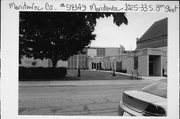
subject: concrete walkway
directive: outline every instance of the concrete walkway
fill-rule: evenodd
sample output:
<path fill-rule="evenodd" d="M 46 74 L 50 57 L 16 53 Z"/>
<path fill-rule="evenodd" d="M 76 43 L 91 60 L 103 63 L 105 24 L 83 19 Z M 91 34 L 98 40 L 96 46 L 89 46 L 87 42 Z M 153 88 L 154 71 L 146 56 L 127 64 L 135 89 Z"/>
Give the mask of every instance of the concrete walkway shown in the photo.
<path fill-rule="evenodd" d="M 145 80 L 151 80 L 156 81 L 162 79 L 167 79 L 167 77 L 159 76 L 151 76 L 147 77 L 143 76 L 141 77 Z M 131 76 L 131 74 L 124 73 L 118 72 L 115 73 L 118 74 L 119 74 L 127 76 Z M 96 70 L 94 71 L 105 72 L 113 72 L 111 71 L 106 71 Z"/>

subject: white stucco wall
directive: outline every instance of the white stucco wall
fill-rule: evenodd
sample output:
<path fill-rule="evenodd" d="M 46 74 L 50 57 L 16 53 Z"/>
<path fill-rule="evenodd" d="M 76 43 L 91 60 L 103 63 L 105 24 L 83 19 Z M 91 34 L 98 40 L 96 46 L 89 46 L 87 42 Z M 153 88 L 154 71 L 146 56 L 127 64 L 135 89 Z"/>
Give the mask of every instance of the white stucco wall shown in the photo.
<path fill-rule="evenodd" d="M 139 56 L 138 59 L 138 71 L 141 76 L 148 76 L 149 74 L 149 61 L 148 63 L 149 58 L 148 55 L 141 55 L 143 56 Z"/>
<path fill-rule="evenodd" d="M 127 61 L 127 57 L 124 57 L 122 60 L 122 68 L 123 70 L 127 70 L 127 66 L 128 62 Z"/>
<path fill-rule="evenodd" d="M 167 52 L 167 46 L 163 47 L 155 48 L 157 49 L 161 49 L 163 51 Z"/>
<path fill-rule="evenodd" d="M 119 48 L 106 48 L 105 50 L 105 54 L 106 58 L 108 56 L 116 56 L 120 54 L 120 52 Z"/>
<path fill-rule="evenodd" d="M 132 73 L 130 72 L 134 70 L 134 60 L 132 56 L 128 56 L 127 59 L 127 66 L 126 64 L 127 69 L 127 73 L 130 74 Z"/>

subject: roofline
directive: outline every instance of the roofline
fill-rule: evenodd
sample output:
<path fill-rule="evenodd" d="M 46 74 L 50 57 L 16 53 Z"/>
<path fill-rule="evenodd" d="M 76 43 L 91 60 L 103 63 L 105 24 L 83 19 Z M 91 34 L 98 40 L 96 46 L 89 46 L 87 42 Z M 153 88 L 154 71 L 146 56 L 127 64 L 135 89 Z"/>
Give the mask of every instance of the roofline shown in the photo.
<path fill-rule="evenodd" d="M 147 31 L 149 31 L 150 28 L 156 24 L 157 23 L 167 19 L 168 21 L 168 17 L 166 17 L 160 20 L 155 21 L 148 29 L 148 30 L 146 30 L 146 32 L 139 38 L 137 42 L 143 41 L 142 42 L 147 40 L 151 40 L 149 39 L 143 39 L 142 41 L 142 37 L 146 34 Z M 159 37 L 161 37 L 160 35 Z M 151 39 L 153 39 L 152 37 Z M 167 37 L 167 34 L 166 35 Z M 156 37 L 155 36 L 155 38 L 156 38 Z"/>
<path fill-rule="evenodd" d="M 162 35 L 160 36 L 147 39 L 143 40 L 138 40 L 137 43 L 139 43 L 151 40 L 152 39 L 162 38 L 167 37 L 167 33 L 166 35 Z"/>

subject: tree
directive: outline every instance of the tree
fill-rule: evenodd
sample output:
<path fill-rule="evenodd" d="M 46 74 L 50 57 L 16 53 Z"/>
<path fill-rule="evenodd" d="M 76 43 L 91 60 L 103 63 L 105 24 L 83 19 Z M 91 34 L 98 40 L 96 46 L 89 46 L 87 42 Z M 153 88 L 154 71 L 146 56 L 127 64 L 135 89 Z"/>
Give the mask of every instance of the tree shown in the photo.
<path fill-rule="evenodd" d="M 127 25 L 127 20 L 125 16 L 125 13 L 89 13 L 85 12 L 81 13 L 77 12 L 72 13 L 68 12 L 20 12 L 20 21 L 19 44 L 19 58 L 21 62 L 22 55 L 31 58 L 29 57 L 33 57 L 36 59 L 51 59 L 53 64 L 53 67 L 56 67 L 57 61 L 60 60 L 66 60 L 71 56 L 75 54 L 82 52 L 82 50 L 90 44 L 92 40 L 95 40 L 95 34 L 93 34 L 94 29 L 96 25 L 96 19 L 101 18 L 108 17 L 112 15 L 114 18 L 114 23 L 119 26 L 123 23 Z"/>

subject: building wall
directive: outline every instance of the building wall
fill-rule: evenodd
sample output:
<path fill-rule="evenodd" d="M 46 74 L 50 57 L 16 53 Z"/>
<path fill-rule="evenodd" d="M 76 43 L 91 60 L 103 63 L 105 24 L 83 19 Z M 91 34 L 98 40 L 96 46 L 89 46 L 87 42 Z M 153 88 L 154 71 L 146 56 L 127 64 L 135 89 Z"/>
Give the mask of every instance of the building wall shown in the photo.
<path fill-rule="evenodd" d="M 97 48 L 97 57 L 104 57 L 105 55 L 105 48 Z"/>
<path fill-rule="evenodd" d="M 92 57 L 97 56 L 97 49 L 87 49 L 87 56 Z"/>
<path fill-rule="evenodd" d="M 88 67 L 90 70 L 93 69 L 102 69 L 103 65 L 103 62 L 101 57 L 90 57 L 88 61 Z"/>
<path fill-rule="evenodd" d="M 119 70 L 127 70 L 127 55 L 125 54 L 123 54 L 116 57 L 116 69 Z M 118 67 L 118 65 L 119 65 L 119 66 Z"/>
<path fill-rule="evenodd" d="M 24 57 L 21 59 L 21 63 L 20 66 L 29 67 L 52 67 L 52 63 L 50 59 L 43 59 L 43 60 L 31 58 Z M 57 67 L 67 67 L 67 61 L 61 61 L 60 59 L 57 63 Z"/>
<path fill-rule="evenodd" d="M 122 62 L 122 69 L 127 71 L 127 67 L 126 67 L 128 63 L 127 61 L 127 57 L 125 57 Z"/>
<path fill-rule="evenodd" d="M 68 68 L 73 69 L 77 68 L 77 55 L 73 56 L 72 57 L 68 59 Z"/>
<path fill-rule="evenodd" d="M 99 57 L 104 57 L 105 55 L 105 49 L 107 48 L 100 48 L 96 47 L 98 48 L 94 47 L 90 47 L 92 48 L 88 48 L 87 51 L 87 55 L 91 57 L 96 57 L 94 56 Z"/>
<path fill-rule="evenodd" d="M 68 62 L 66 61 L 59 60 L 57 63 L 57 67 L 67 67 L 68 66 Z"/>
<path fill-rule="evenodd" d="M 159 49 L 163 51 L 167 52 L 167 46 L 165 47 L 159 47 L 155 49 Z"/>
<path fill-rule="evenodd" d="M 67 64 L 69 69 L 77 69 L 78 67 L 82 69 L 88 69 L 88 62 L 87 64 L 88 60 L 87 54 L 81 54 L 72 56 L 68 59 L 68 63 Z"/>
<path fill-rule="evenodd" d="M 105 51 L 105 57 L 110 56 L 116 56 L 120 54 L 120 49 L 118 48 L 106 48 Z"/>
<path fill-rule="evenodd" d="M 103 57 L 90 57 L 88 61 L 88 63 L 89 69 L 93 69 L 92 66 L 93 63 L 100 63 L 101 65 L 101 67 L 100 65 L 101 69 L 108 70 L 113 70 L 113 69 L 117 71 L 124 70 L 128 69 L 126 68 L 127 66 L 127 58 L 126 54 L 122 54 L 124 55 L 115 56 Z"/>
<path fill-rule="evenodd" d="M 150 64 L 149 63 L 149 57 L 154 57 L 153 62 L 154 62 L 153 65 L 153 75 L 156 76 L 161 76 L 162 74 L 163 68 L 164 68 L 166 72 L 167 68 L 167 59 L 166 52 L 161 50 L 161 49 L 148 48 L 146 49 L 141 49 L 134 51 L 128 53 L 127 60 L 127 73 L 131 74 L 131 71 L 135 71 L 134 64 L 134 58 L 137 57 L 138 57 L 138 66 L 137 70 L 140 75 L 145 76 L 149 76 L 149 65 L 152 65 Z"/>
<path fill-rule="evenodd" d="M 105 68 L 110 69 L 111 69 L 113 65 L 115 65 L 114 61 L 111 60 L 112 58 L 110 57 L 115 57 L 124 52 L 125 50 L 126 49 L 122 46 L 119 47 L 121 48 L 106 48 L 92 47 L 87 49 L 84 55 L 80 54 L 80 56 L 76 55 L 73 56 L 68 59 L 68 68 L 72 69 L 76 69 L 79 63 L 80 68 L 90 69 L 95 68 L 91 66 L 93 65 L 91 64 L 96 63 L 98 67 L 105 69 Z M 80 62 L 78 63 L 77 64 L 77 59 Z M 110 61 L 111 62 L 107 61 L 108 60 L 110 60 Z M 97 64 L 98 63 L 100 64 Z M 124 67 L 124 64 L 123 65 Z M 99 66 L 100 65 L 102 66 Z"/>
<path fill-rule="evenodd" d="M 30 58 L 24 57 L 21 59 L 21 63 L 20 66 L 29 67 L 49 67 L 49 60 L 46 59 L 42 60 L 37 59 L 35 60 L 34 58 Z M 34 64 L 34 65 L 33 66 L 33 64 Z"/>
<path fill-rule="evenodd" d="M 149 76 L 149 69 L 151 69 L 150 72 L 150 74 L 157 75 L 159 75 L 158 76 L 163 74 L 163 68 L 167 73 L 167 36 L 168 36 L 167 18 L 165 18 L 154 23 L 144 34 L 141 38 L 137 40 L 137 46 L 136 51 L 141 52 L 143 56 L 138 56 L 142 66 L 140 67 L 139 72 L 140 72 L 145 76 Z M 146 59 L 150 57 L 150 65 L 149 63 L 149 59 Z"/>
<path fill-rule="evenodd" d="M 134 69 L 134 57 L 132 56 L 128 56 L 127 59 L 127 66 L 126 64 L 127 68 L 127 73 L 130 74 L 131 74 L 131 73 Z"/>
<path fill-rule="evenodd" d="M 149 61 L 148 63 L 149 59 L 148 55 L 143 55 L 145 56 L 142 55 L 138 57 L 138 71 L 141 76 L 149 76 Z"/>

